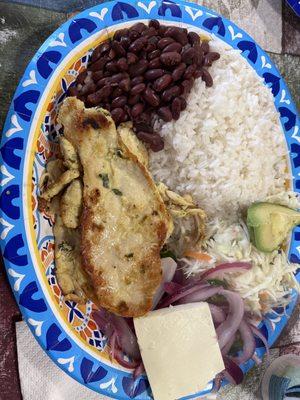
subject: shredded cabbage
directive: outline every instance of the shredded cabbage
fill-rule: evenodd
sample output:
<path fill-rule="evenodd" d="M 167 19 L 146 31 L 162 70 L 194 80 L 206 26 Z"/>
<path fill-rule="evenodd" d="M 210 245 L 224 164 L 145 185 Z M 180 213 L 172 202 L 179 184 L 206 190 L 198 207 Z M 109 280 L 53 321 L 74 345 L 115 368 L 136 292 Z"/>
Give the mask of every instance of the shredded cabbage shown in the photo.
<path fill-rule="evenodd" d="M 228 273 L 225 279 L 229 289 L 238 292 L 242 296 L 245 301 L 245 306 L 247 310 L 260 316 L 269 312 L 272 308 L 282 306 L 284 307 L 290 302 L 293 288 L 299 290 L 299 285 L 295 279 L 294 272 L 300 267 L 296 264 L 289 263 L 286 253 L 282 250 L 277 250 L 271 253 L 264 253 L 258 250 L 251 244 L 247 228 L 244 222 L 241 220 L 235 223 L 216 219 L 209 224 L 207 229 L 208 237 L 202 246 L 201 251 L 207 252 L 213 259 L 209 262 L 184 258 L 182 259 L 187 276 L 196 275 L 223 262 L 244 261 L 252 263 L 252 268 L 246 272 Z M 297 195 L 293 193 L 286 192 L 281 196 L 279 195 L 270 197 L 266 201 L 274 202 L 294 208 L 299 208 L 299 199 Z"/>

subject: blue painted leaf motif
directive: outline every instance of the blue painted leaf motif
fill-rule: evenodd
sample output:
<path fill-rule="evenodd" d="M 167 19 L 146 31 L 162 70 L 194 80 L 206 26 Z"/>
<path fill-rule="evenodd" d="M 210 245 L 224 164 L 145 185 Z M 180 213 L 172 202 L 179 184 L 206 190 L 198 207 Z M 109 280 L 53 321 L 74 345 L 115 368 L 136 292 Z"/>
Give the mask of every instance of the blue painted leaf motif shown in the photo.
<path fill-rule="evenodd" d="M 25 121 L 29 122 L 31 118 L 32 114 L 31 110 L 27 108 L 28 103 L 36 104 L 39 98 L 40 94 L 40 92 L 36 90 L 29 90 L 27 91 L 22 93 L 17 97 L 14 100 L 14 108 L 16 112 L 20 117 L 22 119 Z"/>
<path fill-rule="evenodd" d="M 46 348 L 49 352 L 49 350 L 64 352 L 62 351 L 68 351 L 72 346 L 69 340 L 66 338 L 59 340 L 59 336 L 62 334 L 62 330 L 54 323 L 48 328 L 46 336 Z"/>
<path fill-rule="evenodd" d="M 114 6 L 112 10 L 112 17 L 113 21 L 116 21 L 124 19 L 124 17 L 123 12 L 129 19 L 138 17 L 139 15 L 136 9 L 136 8 L 129 4 L 121 2 L 117 2 Z"/>
<path fill-rule="evenodd" d="M 261 333 L 262 333 L 264 337 L 265 335 L 266 340 L 268 340 L 268 330 L 264 323 L 260 329 L 259 329 Z M 260 348 L 265 346 L 264 345 L 260 338 L 255 337 L 256 347 Z"/>
<path fill-rule="evenodd" d="M 10 239 L 6 245 L 3 254 L 4 258 L 16 265 L 20 266 L 24 266 L 28 263 L 27 255 L 20 255 L 19 256 L 18 251 L 24 247 L 24 242 L 21 234 L 18 234 Z"/>
<path fill-rule="evenodd" d="M 20 305 L 21 305 L 31 311 L 39 313 L 43 312 L 47 310 L 47 307 L 44 300 L 42 298 L 38 299 L 33 299 L 34 294 L 38 292 L 38 288 L 36 283 L 37 282 L 33 281 L 26 286 L 20 296 L 19 301 Z"/>
<path fill-rule="evenodd" d="M 39 59 L 37 61 L 37 68 L 40 75 L 45 79 L 49 78 L 54 69 L 49 63 L 58 64 L 62 56 L 60 52 L 56 51 L 48 51 L 44 53 L 43 53 Z"/>
<path fill-rule="evenodd" d="M 149 384 L 148 380 L 141 378 L 138 382 L 132 377 L 124 377 L 122 380 L 122 384 L 124 391 L 130 398 L 134 398 L 136 397 L 148 389 L 150 385 Z"/>
<path fill-rule="evenodd" d="M 223 37 L 225 36 L 225 27 L 221 17 L 210 17 L 203 22 L 203 26 L 211 31 L 215 30 L 217 33 Z"/>
<path fill-rule="evenodd" d="M 281 118 L 286 118 L 286 122 L 283 123 L 284 126 L 287 131 L 291 130 L 296 124 L 296 115 L 286 107 L 279 107 L 278 111 L 279 111 Z"/>
<path fill-rule="evenodd" d="M 269 85 L 271 88 L 273 96 L 277 96 L 280 90 L 280 78 L 270 73 L 266 73 L 262 75 L 267 85 Z"/>
<path fill-rule="evenodd" d="M 294 235 L 294 237 L 296 241 L 300 241 L 300 232 L 295 232 Z M 297 182 L 299 182 L 298 180 Z"/>
<path fill-rule="evenodd" d="M 290 262 L 293 263 L 300 264 L 300 259 L 297 255 L 292 253 L 290 257 Z"/>
<path fill-rule="evenodd" d="M 181 18 L 182 16 L 182 12 L 179 6 L 171 0 L 165 0 L 167 1 L 162 1 L 161 5 L 158 10 L 158 14 L 161 16 L 165 16 L 167 11 L 168 9 L 173 17 Z"/>
<path fill-rule="evenodd" d="M 101 366 L 99 365 L 97 369 L 94 372 L 93 369 L 94 363 L 90 360 L 85 357 L 84 357 L 81 363 L 80 369 L 81 375 L 85 383 L 97 382 L 103 379 L 107 374 L 107 370 Z"/>
<path fill-rule="evenodd" d="M 291 154 L 295 154 L 296 156 L 292 158 L 293 163 L 295 168 L 299 167 L 300 165 L 300 145 L 296 143 L 292 143 L 291 146 Z"/>
<path fill-rule="evenodd" d="M 91 20 L 87 18 L 79 18 L 81 19 L 76 19 L 70 23 L 69 30 L 68 29 L 70 39 L 72 43 L 75 43 L 82 39 L 83 35 L 82 36 L 82 31 L 87 31 L 88 33 L 92 33 L 97 27 L 96 23 Z"/>
<path fill-rule="evenodd" d="M 17 137 L 11 139 L 4 144 L 1 149 L 1 154 L 4 161 L 4 162 L 12 168 L 19 170 L 21 162 L 21 157 L 17 155 L 13 154 L 15 150 L 23 150 L 24 145 L 24 141 L 23 138 Z"/>
<path fill-rule="evenodd" d="M 248 41 L 240 41 L 237 46 L 242 52 L 248 52 L 248 56 L 247 57 L 251 62 L 255 64 L 257 60 L 258 56 L 258 53 L 257 48 L 254 42 Z"/>
<path fill-rule="evenodd" d="M 298 189 L 300 189 L 300 180 L 295 180 L 295 187 Z"/>
<path fill-rule="evenodd" d="M 15 220 L 20 218 L 20 211 L 19 207 L 13 204 L 13 200 L 19 198 L 20 193 L 19 190 L 19 186 L 17 185 L 12 185 L 8 187 L 1 193 L 0 200 L 0 206 L 1 210 L 5 212 L 6 215 L 10 218 Z"/>

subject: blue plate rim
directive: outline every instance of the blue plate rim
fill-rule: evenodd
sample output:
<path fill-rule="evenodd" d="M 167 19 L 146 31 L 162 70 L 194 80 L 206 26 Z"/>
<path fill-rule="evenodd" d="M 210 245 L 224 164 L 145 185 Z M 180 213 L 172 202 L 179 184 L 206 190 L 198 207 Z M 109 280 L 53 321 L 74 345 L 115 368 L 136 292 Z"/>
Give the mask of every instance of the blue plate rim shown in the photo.
<path fill-rule="evenodd" d="M 227 43 L 242 51 L 242 55 L 259 75 L 271 86 L 277 111 L 281 107 L 281 121 L 290 151 L 295 157 L 290 156 L 291 170 L 294 178 L 293 185 L 295 192 L 300 190 L 297 178 L 300 168 L 297 157 L 299 151 L 297 146 L 300 141 L 299 132 L 299 116 L 284 81 L 268 55 L 242 30 L 233 23 L 214 12 L 196 4 L 178 1 L 152 1 L 147 3 L 125 0 L 121 2 L 115 1 L 98 5 L 85 10 L 63 24 L 45 41 L 29 63 L 14 95 L 4 127 L 1 143 L 1 174 L 2 178 L 0 195 L 1 235 L 1 247 L 9 280 L 22 313 L 32 332 L 42 347 L 58 366 L 81 383 L 99 393 L 120 399 L 132 398 L 125 392 L 121 382 L 117 381 L 119 394 L 99 388 L 99 383 L 108 376 L 92 381 L 101 375 L 101 368 L 96 376 L 97 368 L 104 366 L 98 361 L 85 354 L 80 355 L 88 361 L 83 364 L 81 358 L 81 365 L 72 372 L 68 371 L 67 364 L 59 364 L 57 354 L 66 356 L 70 355 L 69 350 L 55 351 L 47 349 L 47 333 L 49 343 L 54 337 L 59 343 L 55 346 L 63 348 L 62 342 L 67 343 L 70 339 L 63 331 L 57 336 L 61 327 L 50 309 L 49 319 L 56 322 L 48 326 L 47 331 L 42 338 L 36 335 L 37 329 L 27 321 L 38 315 L 45 314 L 48 310 L 36 312 L 29 309 L 25 300 L 27 292 L 33 293 L 33 288 L 37 290 L 29 301 L 35 296 L 33 303 L 47 303 L 38 280 L 34 279 L 36 287 L 22 286 L 26 275 L 31 278 L 37 278 L 33 268 L 28 272 L 23 269 L 29 265 L 30 254 L 28 250 L 20 256 L 25 246 L 26 234 L 23 226 L 22 205 L 22 191 L 24 154 L 19 155 L 20 151 L 27 149 L 24 143 L 28 136 L 23 135 L 29 132 L 39 101 L 38 99 L 33 109 L 26 108 L 28 103 L 22 103 L 22 96 L 29 91 L 25 84 L 33 69 L 40 80 L 40 92 L 47 84 L 53 73 L 54 68 L 49 72 L 36 68 L 39 60 L 46 60 L 44 65 L 52 67 L 53 59 L 57 68 L 65 57 L 69 46 L 75 47 L 96 31 L 125 22 L 123 18 L 127 7 L 127 18 L 126 22 L 152 18 L 156 18 L 171 22 L 182 22 L 197 26 Z M 299 262 L 297 244 L 300 240 L 300 229 L 296 228 L 293 234 L 289 255 L 291 260 Z M 269 327 L 266 327 L 270 343 L 274 342 L 289 318 L 284 316 L 277 325 L 281 327 L 272 333 Z M 22 130 L 16 130 L 13 134 L 7 135 L 8 131 L 17 127 L 10 121 L 13 115 L 17 115 L 17 123 L 22 125 Z M 49 45 L 59 39 L 61 33 L 70 36 L 62 38 L 68 43 L 66 47 Z M 133 397 L 138 399 L 151 399 L 145 389 Z M 100 14 L 103 9 L 107 10 L 102 22 L 98 17 L 91 17 L 90 12 Z M 90 372 L 93 376 L 89 382 L 84 382 L 85 370 L 90 368 Z M 149 388 L 142 377 L 136 384 L 141 386 L 140 390 Z M 3 220 L 13 226 L 3 239 L 3 232 L 7 231 Z M 296 298 L 287 310 L 289 317 L 296 302 Z M 25 276 L 21 279 L 19 290 L 14 290 L 21 274 Z M 61 57 L 56 64 L 53 52 L 60 53 Z M 155 4 L 148 15 L 146 8 L 150 9 L 151 4 Z M 251 362 L 243 369 L 248 370 L 251 366 Z M 259 347 L 259 353 L 263 354 L 263 348 Z M 11 180 L 17 188 L 12 189 Z M 15 197 L 11 197 L 7 192 L 12 192 Z M 19 209 L 19 218 L 16 218 L 17 209 Z M 12 269 L 17 275 L 10 275 Z M 130 379 L 126 373 L 123 378 Z M 296 277 L 300 281 L 300 273 Z M 160 9 L 163 15 L 158 15 Z M 79 26 L 80 30 L 73 29 Z M 265 66 L 259 65 L 262 61 Z M 41 72 L 45 74 L 43 79 Z M 10 180 L 9 175 L 14 176 Z"/>

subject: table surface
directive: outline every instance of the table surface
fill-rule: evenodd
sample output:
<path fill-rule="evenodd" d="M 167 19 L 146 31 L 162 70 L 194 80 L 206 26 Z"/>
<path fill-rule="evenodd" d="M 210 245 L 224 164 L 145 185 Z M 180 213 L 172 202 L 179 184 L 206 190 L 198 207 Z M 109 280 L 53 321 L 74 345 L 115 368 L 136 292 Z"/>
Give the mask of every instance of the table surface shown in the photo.
<path fill-rule="evenodd" d="M 12 97 L 19 80 L 23 73 L 26 66 L 36 51 L 48 36 L 66 20 L 79 10 L 101 3 L 101 1 L 87 0 L 15 0 L 11 1 L 0 1 L 0 132 L 2 131 L 5 118 Z M 268 52 L 279 68 L 289 87 L 299 108 L 300 104 L 300 19 L 296 17 L 284 1 L 278 0 L 194 0 L 194 2 L 202 4 L 218 11 L 235 22 L 249 32 L 264 49 Z M 2 259 L 0 261 L 0 400 L 21 400 L 21 394 L 18 375 L 15 328 L 15 322 L 21 319 L 21 315 L 12 295 L 6 276 Z M 296 317 L 294 316 L 277 345 L 284 351 L 288 352 L 290 346 L 298 346 L 300 351 L 300 336 L 298 341 L 290 343 L 287 338 Z"/>

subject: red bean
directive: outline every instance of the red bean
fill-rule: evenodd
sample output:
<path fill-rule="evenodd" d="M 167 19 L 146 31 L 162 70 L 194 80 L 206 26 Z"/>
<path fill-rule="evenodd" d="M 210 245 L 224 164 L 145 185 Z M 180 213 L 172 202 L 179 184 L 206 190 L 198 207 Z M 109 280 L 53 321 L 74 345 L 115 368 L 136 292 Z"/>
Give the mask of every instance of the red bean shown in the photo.
<path fill-rule="evenodd" d="M 96 71 L 103 70 L 103 69 L 105 65 L 109 60 L 108 56 L 104 56 L 94 63 L 89 66 L 89 69 L 92 71 Z"/>
<path fill-rule="evenodd" d="M 68 89 L 68 96 L 77 96 L 79 92 L 78 93 L 78 89 L 74 86 L 70 87 Z"/>
<path fill-rule="evenodd" d="M 111 78 L 107 77 L 105 77 L 101 79 L 97 82 L 97 87 L 101 88 L 102 87 L 106 85 L 109 85 L 111 80 Z"/>
<path fill-rule="evenodd" d="M 132 87 L 131 91 L 130 92 L 131 95 L 134 96 L 141 93 L 146 89 L 146 85 L 144 83 L 140 83 Z"/>
<path fill-rule="evenodd" d="M 172 114 L 174 120 L 178 120 L 180 115 L 181 109 L 181 101 L 179 97 L 176 97 L 172 102 L 171 108 Z"/>
<path fill-rule="evenodd" d="M 87 84 L 83 85 L 83 86 L 80 92 L 80 95 L 87 95 L 92 93 L 96 91 L 96 87 L 95 83 L 91 81 Z"/>
<path fill-rule="evenodd" d="M 145 49 L 145 52 L 148 53 L 150 53 L 156 50 L 156 45 L 154 44 L 148 43 L 148 44 Z M 147 54 L 147 58 L 148 58 L 148 54 Z"/>
<path fill-rule="evenodd" d="M 172 38 L 179 43 L 184 46 L 188 43 L 188 40 L 186 31 L 180 28 L 176 27 L 170 27 L 165 31 L 164 35 L 165 37 L 169 37 L 168 36 Z"/>
<path fill-rule="evenodd" d="M 188 39 L 191 45 L 193 46 L 200 43 L 200 39 L 199 35 L 195 32 L 189 32 L 188 35 Z"/>
<path fill-rule="evenodd" d="M 121 80 L 129 77 L 129 75 L 125 72 L 120 72 L 118 73 L 117 73 L 111 76 L 110 81 L 110 83 L 119 83 L 120 81 Z"/>
<path fill-rule="evenodd" d="M 136 54 L 129 52 L 127 54 L 127 60 L 129 65 L 134 64 L 138 62 L 138 56 Z"/>
<path fill-rule="evenodd" d="M 192 64 L 196 53 L 194 48 L 190 47 L 182 52 L 181 57 L 182 57 L 182 61 L 187 64 Z"/>
<path fill-rule="evenodd" d="M 96 47 L 91 57 L 91 61 L 92 63 L 96 61 L 99 57 L 110 50 L 111 46 L 111 45 L 110 41 L 106 41 L 100 44 L 100 45 Z"/>
<path fill-rule="evenodd" d="M 156 152 L 162 150 L 164 146 L 164 143 L 161 137 L 156 133 L 150 133 L 142 131 L 138 131 L 140 132 L 137 132 L 137 137 L 142 141 L 148 144 L 149 144 L 151 149 Z"/>
<path fill-rule="evenodd" d="M 103 87 L 94 93 L 90 94 L 87 98 L 90 104 L 96 105 L 100 103 L 100 101 L 108 97 L 112 92 L 112 87 L 108 85 Z"/>
<path fill-rule="evenodd" d="M 125 96 L 121 96 L 117 97 L 112 101 L 111 106 L 113 108 L 121 108 L 125 106 L 127 102 L 127 97 Z"/>
<path fill-rule="evenodd" d="M 153 36 L 156 36 L 157 35 L 157 31 L 154 27 L 150 27 L 148 28 L 142 32 L 142 36 L 144 36 L 149 38 Z"/>
<path fill-rule="evenodd" d="M 159 49 L 157 49 L 149 53 L 147 57 L 149 61 L 150 61 L 160 56 L 161 52 Z"/>
<path fill-rule="evenodd" d="M 149 87 L 147 87 L 143 95 L 143 97 L 147 103 L 151 105 L 152 107 L 156 107 L 159 105 L 160 101 L 160 100 L 157 94 Z M 161 79 L 160 77 L 159 79 Z"/>
<path fill-rule="evenodd" d="M 142 76 L 138 76 L 134 78 L 131 81 L 131 86 L 135 86 L 136 85 L 144 82 L 144 77 Z"/>
<path fill-rule="evenodd" d="M 131 86 L 130 83 L 130 79 L 128 78 L 124 78 L 126 79 L 122 79 L 119 84 L 119 88 L 123 90 L 125 92 L 129 92 Z"/>
<path fill-rule="evenodd" d="M 184 79 L 188 79 L 192 78 L 197 68 L 197 65 L 196 64 L 192 64 L 188 66 L 183 76 Z"/>
<path fill-rule="evenodd" d="M 194 82 L 193 78 L 187 80 L 185 80 L 181 83 L 182 95 L 186 96 L 190 92 Z"/>
<path fill-rule="evenodd" d="M 114 34 L 113 39 L 116 40 L 120 41 L 122 37 L 126 37 L 128 34 L 129 33 L 129 29 L 127 28 L 122 28 L 124 29 L 117 30 Z"/>
<path fill-rule="evenodd" d="M 165 47 L 164 46 L 163 53 L 166 52 L 178 52 L 180 53 L 182 49 L 182 45 L 181 44 L 177 42 L 174 42 L 170 44 Z"/>
<path fill-rule="evenodd" d="M 194 78 L 197 79 L 201 77 L 202 77 L 203 73 L 201 69 L 197 69 L 193 75 Z"/>
<path fill-rule="evenodd" d="M 161 67 L 161 64 L 160 57 L 157 57 L 153 59 L 149 62 L 148 68 L 149 66 L 149 69 L 156 69 Z"/>
<path fill-rule="evenodd" d="M 133 41 L 129 47 L 129 51 L 135 53 L 140 52 L 147 44 L 147 38 L 145 37 L 140 37 Z"/>
<path fill-rule="evenodd" d="M 167 46 L 174 42 L 174 38 L 173 40 L 171 37 L 167 37 L 160 39 L 157 44 L 159 49 L 163 49 Z"/>
<path fill-rule="evenodd" d="M 180 79 L 184 73 L 186 68 L 186 64 L 184 63 L 182 63 L 178 65 L 179 66 L 175 68 L 172 73 L 172 77 L 174 81 L 176 81 Z"/>
<path fill-rule="evenodd" d="M 143 112 L 144 108 L 144 104 L 142 103 L 138 103 L 136 104 L 132 107 L 131 114 L 132 118 L 135 118 Z"/>
<path fill-rule="evenodd" d="M 130 30 L 128 35 L 131 41 L 133 41 L 140 37 L 140 33 L 139 32 L 134 30 Z"/>
<path fill-rule="evenodd" d="M 220 58 L 220 54 L 216 52 L 210 52 L 206 54 L 204 60 L 204 66 L 211 66 L 213 62 L 219 59 Z"/>
<path fill-rule="evenodd" d="M 124 36 L 122 38 L 121 36 L 120 43 L 125 50 L 127 50 L 131 43 L 130 39 L 128 38 L 130 37 Z"/>
<path fill-rule="evenodd" d="M 167 74 L 164 75 L 160 77 L 161 78 L 156 79 L 153 85 L 153 87 L 156 92 L 160 92 L 164 90 L 166 88 L 171 84 L 173 80 L 171 75 Z"/>
<path fill-rule="evenodd" d="M 157 31 L 160 27 L 160 24 L 158 20 L 150 20 L 149 25 L 149 27 L 154 27 Z"/>
<path fill-rule="evenodd" d="M 115 123 L 118 124 L 122 119 L 124 112 L 125 111 L 121 108 L 116 108 L 111 111 L 111 116 Z"/>
<path fill-rule="evenodd" d="M 179 86 L 174 85 L 176 86 L 170 87 L 170 88 L 165 90 L 162 94 L 161 100 L 168 104 L 171 100 L 171 99 L 179 95 L 181 91 L 179 87 Z"/>
<path fill-rule="evenodd" d="M 203 62 L 204 53 L 203 52 L 200 45 L 199 46 L 198 44 L 193 47 L 195 51 L 194 61 L 198 66 L 202 66 Z"/>
<path fill-rule="evenodd" d="M 118 72 L 118 68 L 117 63 L 116 61 L 111 61 L 107 63 L 106 66 L 107 71 L 114 73 Z"/>
<path fill-rule="evenodd" d="M 130 28 L 130 29 L 134 31 L 138 31 L 136 32 L 142 33 L 145 29 L 146 31 L 147 27 L 144 23 L 140 22 L 139 22 L 135 24 Z"/>
<path fill-rule="evenodd" d="M 172 119 L 172 114 L 170 108 L 166 106 L 162 107 L 160 107 L 157 111 L 158 116 L 164 120 L 166 122 L 170 122 Z"/>
<path fill-rule="evenodd" d="M 165 65 L 168 67 L 177 65 L 181 63 L 181 55 L 178 53 L 174 51 L 172 52 L 166 52 L 161 54 L 160 57 L 160 61 Z"/>
<path fill-rule="evenodd" d="M 112 49 L 116 52 L 116 54 L 122 57 L 126 55 L 126 51 L 125 50 L 122 46 L 118 41 L 114 40 L 115 41 L 112 41 L 111 45 Z"/>
<path fill-rule="evenodd" d="M 203 53 L 206 54 L 209 52 L 209 42 L 207 41 L 203 41 L 200 46 Z"/>
<path fill-rule="evenodd" d="M 109 59 L 112 60 L 115 58 L 116 58 L 117 54 L 115 50 L 113 49 L 111 49 L 108 54 Z"/>
<path fill-rule="evenodd" d="M 127 71 L 129 67 L 128 64 L 127 59 L 124 57 L 120 58 L 117 62 L 117 66 L 120 71 Z"/>
<path fill-rule="evenodd" d="M 210 87 L 213 86 L 213 80 L 210 74 L 207 70 L 208 69 L 203 68 L 202 71 L 202 80 L 205 82 L 206 86 L 206 87 Z"/>
<path fill-rule="evenodd" d="M 146 80 L 154 80 L 162 76 L 164 73 L 163 69 L 150 69 L 144 73 L 146 74 L 144 75 Z"/>
<path fill-rule="evenodd" d="M 133 123 L 134 129 L 135 132 L 142 131 L 146 132 L 153 133 L 153 128 L 151 125 L 151 120 L 149 117 L 149 115 L 143 112 L 135 119 Z"/>
<path fill-rule="evenodd" d="M 187 106 L 187 103 L 185 98 L 183 97 L 179 97 L 179 98 L 181 102 L 181 111 L 185 110 Z"/>
<path fill-rule="evenodd" d="M 103 71 L 95 71 L 97 72 L 93 72 L 92 75 L 92 79 L 96 82 L 100 80 L 104 76 Z"/>
<path fill-rule="evenodd" d="M 133 106 L 133 105 L 137 104 L 140 100 L 140 96 L 138 95 L 134 95 L 136 96 L 129 96 L 128 100 L 128 104 Z"/>
<path fill-rule="evenodd" d="M 111 95 L 112 99 L 114 99 L 122 95 L 123 94 L 123 90 L 119 87 L 116 87 L 113 91 Z"/>
<path fill-rule="evenodd" d="M 83 84 L 85 79 L 87 76 L 87 72 L 86 70 L 82 72 L 77 76 L 76 81 L 77 83 L 82 84 Z"/>
<path fill-rule="evenodd" d="M 146 60 L 141 60 L 137 63 L 132 65 L 130 65 L 129 69 L 129 73 L 131 78 L 141 75 L 147 70 L 148 65 L 148 61 Z"/>
<path fill-rule="evenodd" d="M 160 37 L 158 36 L 150 36 L 152 37 L 148 38 L 148 43 L 151 44 L 155 45 L 157 47 L 158 42 L 160 39 Z"/>

